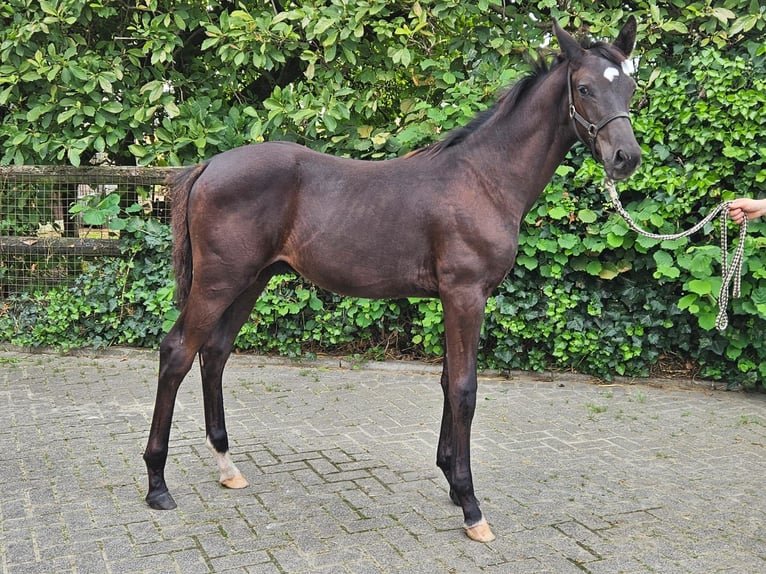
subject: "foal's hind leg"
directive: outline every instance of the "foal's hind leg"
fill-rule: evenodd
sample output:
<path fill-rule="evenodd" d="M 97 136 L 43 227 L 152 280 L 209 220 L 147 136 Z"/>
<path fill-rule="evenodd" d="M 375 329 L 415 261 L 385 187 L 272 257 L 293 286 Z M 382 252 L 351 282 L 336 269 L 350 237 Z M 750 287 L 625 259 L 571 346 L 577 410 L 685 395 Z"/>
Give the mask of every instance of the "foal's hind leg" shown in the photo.
<path fill-rule="evenodd" d="M 214 331 L 200 350 L 200 359 L 207 438 L 206 443 L 216 459 L 220 473 L 219 483 L 229 488 L 238 489 L 248 487 L 248 482 L 231 459 L 225 420 L 222 386 L 222 376 L 225 365 L 231 353 L 233 342 L 242 326 L 247 319 L 257 298 L 267 283 L 268 279 L 258 281 L 258 282 L 234 301 L 221 318 Z"/>
<path fill-rule="evenodd" d="M 179 319 L 160 345 L 160 365 L 157 390 L 150 433 L 143 457 L 147 468 L 149 485 L 146 501 L 151 508 L 165 510 L 176 508 L 176 504 L 166 485 L 164 473 L 168 452 L 168 445 L 173 414 L 178 388 L 191 367 L 197 350 L 193 345 L 183 344 L 189 340 L 184 337 L 183 319 Z"/>
<path fill-rule="evenodd" d="M 168 490 L 164 476 L 172 419 L 177 393 L 181 383 L 193 364 L 194 358 L 215 328 L 220 318 L 236 297 L 228 298 L 226 294 L 219 292 L 217 297 L 213 297 L 210 291 L 203 291 L 193 286 L 184 309 L 173 327 L 160 345 L 160 365 L 156 398 L 150 432 L 143 458 L 147 467 L 149 486 L 146 502 L 154 509 L 174 509 L 177 505 Z"/>

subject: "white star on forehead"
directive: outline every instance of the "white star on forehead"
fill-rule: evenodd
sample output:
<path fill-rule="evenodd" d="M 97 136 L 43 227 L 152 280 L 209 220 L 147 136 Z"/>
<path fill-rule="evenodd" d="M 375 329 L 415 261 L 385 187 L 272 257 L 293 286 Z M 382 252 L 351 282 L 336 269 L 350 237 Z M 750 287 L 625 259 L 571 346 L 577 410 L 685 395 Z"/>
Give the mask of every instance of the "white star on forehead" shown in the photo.
<path fill-rule="evenodd" d="M 620 71 L 615 67 L 610 66 L 605 69 L 603 75 L 609 82 L 613 82 L 615 78 L 616 78 L 620 75 Z"/>

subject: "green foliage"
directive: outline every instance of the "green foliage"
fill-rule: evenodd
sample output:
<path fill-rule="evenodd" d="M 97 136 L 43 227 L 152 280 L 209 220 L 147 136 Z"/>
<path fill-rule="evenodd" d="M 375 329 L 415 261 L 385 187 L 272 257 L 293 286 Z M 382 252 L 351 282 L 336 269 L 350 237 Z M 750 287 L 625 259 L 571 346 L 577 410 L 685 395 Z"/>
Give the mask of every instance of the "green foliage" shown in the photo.
<path fill-rule="evenodd" d="M 28 184 L 21 184 L 9 190 L 5 189 L 0 189 L 0 235 L 14 235 L 23 236 L 36 234 L 40 225 L 54 220 L 52 209 L 51 192 L 45 188 L 41 189 L 36 186 Z"/>
<path fill-rule="evenodd" d="M 334 352 L 384 354 L 389 346 L 399 347 L 399 337 L 403 334 L 399 307 L 396 302 L 377 300 L 346 298 L 322 291 L 302 279 L 289 276 L 278 276 L 273 278 L 263 295 L 257 300 L 251 319 L 242 329 L 235 344 L 239 349 L 296 356 L 305 353 Z"/>
<path fill-rule="evenodd" d="M 122 199 L 118 193 L 113 192 L 103 196 L 97 194 L 85 196 L 72 205 L 69 210 L 70 215 L 80 215 L 84 224 L 88 226 L 103 226 L 107 223 L 110 230 L 115 231 L 125 230 L 130 233 L 138 233 L 145 232 L 151 235 L 160 233 L 156 220 L 142 217 L 143 207 L 140 203 L 132 204 L 123 210 L 120 205 Z"/>
<path fill-rule="evenodd" d="M 766 11 L 757 0 L 559 2 L 555 0 L 525 2 L 426 0 L 416 2 L 344 1 L 182 3 L 175 0 L 138 0 L 129 9 L 108 2 L 6 0 L 0 4 L 0 163 L 85 163 L 98 152 L 121 164 L 187 164 L 241 144 L 278 139 L 294 140 L 329 153 L 367 159 L 391 157 L 432 141 L 492 103 L 498 91 L 529 71 L 525 58 L 547 41 L 551 18 L 581 35 L 613 39 L 629 11 L 638 17 L 638 84 L 632 124 L 645 154 L 642 168 L 621 189 L 623 203 L 641 226 L 667 234 L 689 227 L 721 201 L 740 195 L 761 195 L 766 181 L 766 72 Z M 481 364 L 496 368 L 575 369 L 601 376 L 646 374 L 659 362 L 678 357 L 695 364 L 701 375 L 749 385 L 764 381 L 766 360 L 763 338 L 766 314 L 766 267 L 764 222 L 751 223 L 747 243 L 741 299 L 732 302 L 730 328 L 722 334 L 712 330 L 720 281 L 719 225 L 715 222 L 691 239 L 661 242 L 637 236 L 606 203 L 601 189 L 603 169 L 578 145 L 522 225 L 516 268 L 489 302 L 481 349 Z M 167 229 L 121 209 L 117 197 L 87 199 L 71 209 L 94 226 L 106 221 L 121 233 L 128 258 L 89 266 L 75 287 L 7 302 L 0 319 L 0 337 L 30 345 L 131 344 L 155 345 L 174 317 L 167 259 Z M 317 290 L 299 279 L 275 278 L 236 342 L 239 348 L 290 354 L 388 348 L 426 357 L 444 353 L 439 301 L 411 300 L 389 302 L 343 299 Z M 12 221 L 8 202 L 41 204 L 31 188 L 0 199 L 0 232 L 37 229 L 34 212 L 26 221 Z"/>
<path fill-rule="evenodd" d="M 115 345 L 156 346 L 161 335 L 168 330 L 177 316 L 173 298 L 174 288 L 169 270 L 170 232 L 168 227 L 150 219 L 138 223 L 122 213 L 122 221 L 132 221 L 133 231 L 123 231 L 120 240 L 123 256 L 119 258 L 105 258 L 86 264 L 84 270 L 71 285 L 62 285 L 45 292 L 38 292 L 8 299 L 0 316 L 0 339 L 24 346 L 50 346 L 65 349 L 87 346 L 99 347 Z"/>

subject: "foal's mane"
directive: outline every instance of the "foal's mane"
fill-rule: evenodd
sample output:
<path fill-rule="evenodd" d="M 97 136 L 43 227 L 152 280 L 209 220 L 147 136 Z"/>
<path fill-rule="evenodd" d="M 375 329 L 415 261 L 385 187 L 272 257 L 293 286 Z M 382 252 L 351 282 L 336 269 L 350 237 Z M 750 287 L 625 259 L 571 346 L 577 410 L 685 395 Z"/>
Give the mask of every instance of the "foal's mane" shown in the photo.
<path fill-rule="evenodd" d="M 464 126 L 453 129 L 442 139 L 425 147 L 410 152 L 406 157 L 421 156 L 434 156 L 447 149 L 462 143 L 465 139 L 484 125 L 489 123 L 493 118 L 506 117 L 515 109 L 518 103 L 540 79 L 546 76 L 560 63 L 561 58 L 551 67 L 544 58 L 539 58 L 534 64 L 532 72 L 515 83 L 501 95 L 492 106 L 485 110 L 480 112 Z"/>
<path fill-rule="evenodd" d="M 464 126 L 451 130 L 443 139 L 419 149 L 409 152 L 405 157 L 421 156 L 432 157 L 449 148 L 456 146 L 464 141 L 481 127 L 494 120 L 506 117 L 514 111 L 520 101 L 530 92 L 531 88 L 566 61 L 563 54 L 557 54 L 550 65 L 545 57 L 541 55 L 533 61 L 533 70 L 526 76 L 522 78 L 505 91 L 490 108 L 480 112 Z M 619 65 L 626 58 L 619 50 L 610 44 L 602 42 L 592 42 L 586 39 L 580 42 L 583 48 L 597 52 L 599 56 Z"/>

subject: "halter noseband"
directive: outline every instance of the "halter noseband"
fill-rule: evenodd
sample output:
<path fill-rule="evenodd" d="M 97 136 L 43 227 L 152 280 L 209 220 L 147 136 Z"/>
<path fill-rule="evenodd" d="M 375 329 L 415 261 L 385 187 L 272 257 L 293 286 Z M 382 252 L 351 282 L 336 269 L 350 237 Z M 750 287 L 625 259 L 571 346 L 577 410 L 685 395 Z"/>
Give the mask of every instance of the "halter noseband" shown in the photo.
<path fill-rule="evenodd" d="M 596 124 L 592 123 L 576 110 L 573 98 L 573 91 L 571 69 L 567 68 L 569 116 L 573 123 L 575 133 L 580 141 L 589 146 L 594 157 L 598 158 L 595 146 L 596 138 L 600 130 L 612 121 L 619 118 L 626 118 L 630 122 L 630 115 L 626 112 L 618 112 L 606 117 Z M 581 136 L 577 125 L 578 123 L 585 128 L 588 137 L 587 141 Z"/>

